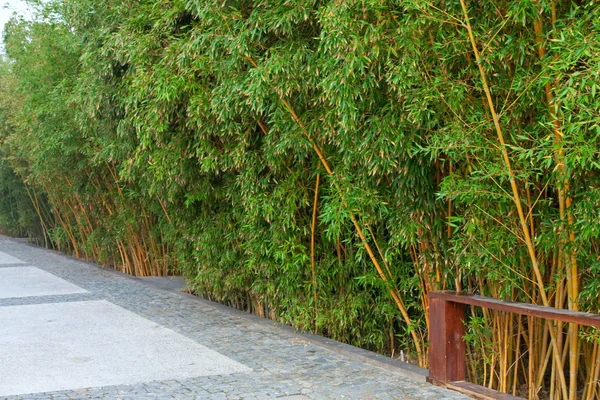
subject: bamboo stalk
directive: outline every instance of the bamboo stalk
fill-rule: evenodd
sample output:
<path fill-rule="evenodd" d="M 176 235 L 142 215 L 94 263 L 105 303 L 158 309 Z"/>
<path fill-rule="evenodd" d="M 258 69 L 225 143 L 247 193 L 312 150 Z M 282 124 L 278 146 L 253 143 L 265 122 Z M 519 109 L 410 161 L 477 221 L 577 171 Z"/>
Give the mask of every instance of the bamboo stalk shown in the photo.
<path fill-rule="evenodd" d="M 320 173 L 317 173 L 314 193 L 313 210 L 311 229 L 311 267 L 312 277 L 311 281 L 313 289 L 314 311 L 314 329 L 315 335 L 318 331 L 318 325 L 317 321 L 318 313 L 318 298 L 316 280 L 315 242 L 315 238 L 317 219 L 318 207 L 318 203 L 320 180 Z"/>
<path fill-rule="evenodd" d="M 548 320 L 542 321 L 543 327 L 543 331 L 541 343 L 537 353 L 540 357 L 538 361 L 538 375 L 536 383 L 536 386 L 541 388 L 545 372 L 549 363 L 550 357 L 555 351 L 553 347 L 548 346 L 548 336 L 550 331 L 553 331 L 553 322 Z M 553 362 L 558 364 L 560 367 L 562 358 L 560 356 L 557 358 L 553 357 Z M 559 367 L 558 369 L 562 371 Z"/>
<path fill-rule="evenodd" d="M 529 350 L 528 369 L 528 400 L 534 400 L 535 396 L 536 389 L 534 383 L 534 366 L 535 362 L 533 350 L 534 346 L 533 338 L 534 334 L 534 321 L 533 317 L 529 316 L 527 317 L 528 323 L 528 340 L 529 338 L 528 345 Z"/>
<path fill-rule="evenodd" d="M 555 101 L 553 93 L 555 89 L 549 81 L 545 86 L 545 95 L 553 128 L 553 133 L 556 149 L 554 154 L 559 176 L 559 181 L 557 186 L 559 203 L 559 209 L 562 226 L 566 225 L 571 246 L 575 243 L 575 234 L 572 228 L 574 221 L 570 209 L 572 201 L 568 194 L 570 187 L 570 183 L 566 172 L 563 135 L 561 131 L 561 125 L 558 115 L 558 107 Z M 570 377 L 569 388 L 569 400 L 576 400 L 577 394 L 578 344 L 578 326 L 570 323 L 568 332 L 569 340 L 569 373 Z M 572 247 L 566 257 L 568 261 L 567 278 L 569 309 L 579 311 L 577 298 L 579 294 L 578 273 L 577 259 L 575 251 Z M 543 59 L 546 53 L 543 41 L 543 25 L 540 8 L 539 18 L 534 23 L 534 28 L 539 58 Z M 552 12 L 552 24 L 554 28 L 556 21 L 556 11 L 555 2 L 551 0 Z"/>
<path fill-rule="evenodd" d="M 79 247 L 78 249 L 78 244 L 71 229 L 71 225 L 66 223 L 64 219 L 61 214 L 61 210 L 59 209 L 60 205 L 60 200 L 59 202 L 57 198 L 55 201 L 50 200 L 54 205 L 54 210 L 55 210 L 54 214 L 65 231 L 69 237 L 75 257 L 80 259 Z M 50 192 L 44 184 L 44 189 L 50 198 L 51 196 Z"/>
<path fill-rule="evenodd" d="M 166 207 L 163 202 L 160 198 L 157 198 L 160 205 L 168 222 L 169 222 L 171 225 L 172 221 L 167 211 Z"/>
<path fill-rule="evenodd" d="M 560 393 L 556 387 L 557 368 L 564 370 L 565 353 L 567 348 L 566 343 L 564 343 L 563 324 L 561 321 L 557 321 L 556 325 L 557 339 L 557 346 L 562 353 L 562 363 L 559 365 L 553 360 L 551 368 L 551 375 L 552 377 L 550 391 L 550 395 L 552 399 L 560 396 Z M 565 292 L 563 283 L 564 281 L 562 278 L 558 283 L 555 292 L 555 308 L 563 308 Z M 561 271 L 562 265 L 560 253 L 556 258 L 556 268 Z M 567 344 L 568 342 L 568 336 L 567 338 Z"/>
<path fill-rule="evenodd" d="M 529 253 L 536 280 L 543 305 L 548 306 L 549 304 L 545 290 L 545 286 L 538 262 L 534 244 L 529 232 L 528 224 L 524 214 L 519 191 L 516 183 L 516 179 L 508 153 L 503 131 L 499 119 L 487 80 L 487 75 L 485 71 L 474 35 L 471 26 L 465 0 L 460 0 L 461 5 L 465 19 L 465 24 L 475 57 L 480 74 L 489 109 L 492 116 L 499 143 L 500 143 L 502 156 L 508 173 L 510 177 L 510 182 L 513 195 L 513 199 L 519 216 L 519 220 L 522 230 L 525 242 Z M 551 341 L 554 351 L 554 355 L 559 363 L 559 352 L 556 343 L 555 332 L 550 328 Z M 559 376 L 562 387 L 564 397 L 567 398 L 567 385 L 563 370 L 559 370 Z"/>
<path fill-rule="evenodd" d="M 592 400 L 595 398 L 600 398 L 600 396 L 597 396 L 597 392 L 600 386 L 600 351 L 598 339 L 594 343 L 594 348 L 593 352 L 596 356 L 592 358 L 592 371 L 594 372 L 589 374 L 588 382 L 586 383 L 587 391 L 586 400 Z"/>
<path fill-rule="evenodd" d="M 448 199 L 447 210 L 447 239 L 450 239 L 452 236 L 452 228 L 451 224 L 452 212 L 452 199 L 450 198 Z M 450 161 L 449 168 L 449 174 L 450 176 L 453 172 L 453 165 Z"/>
<path fill-rule="evenodd" d="M 587 373 L 585 377 L 582 393 L 581 400 L 587 400 L 589 395 L 591 381 L 594 374 L 596 354 L 595 342 L 591 347 L 591 353 L 587 348 L 588 346 L 583 345 L 583 350 L 582 350 L 584 354 L 591 354 L 591 358 L 585 362 L 585 369 Z"/>
<path fill-rule="evenodd" d="M 521 335 L 523 328 L 522 319 L 520 315 L 516 315 L 518 326 L 517 331 L 515 351 L 515 367 L 513 372 L 512 393 L 513 396 L 516 396 L 517 389 L 518 383 L 518 369 L 521 357 L 520 347 Z"/>
<path fill-rule="evenodd" d="M 510 393 L 512 391 L 514 370 L 516 370 L 518 366 L 516 356 L 517 351 L 515 347 L 515 343 L 517 337 L 515 333 L 516 328 L 515 324 L 516 324 L 515 318 L 518 317 L 515 315 L 510 315 L 509 326 L 509 337 L 508 346 L 506 350 L 508 353 L 507 362 L 508 360 L 507 377 L 506 375 L 507 384 L 506 393 Z"/>
<path fill-rule="evenodd" d="M 488 388 L 494 388 L 495 380 L 498 376 L 496 369 L 496 364 L 501 362 L 497 359 L 499 359 L 499 343 L 501 343 L 500 335 L 501 331 L 498 325 L 498 312 L 492 310 L 492 328 L 493 346 L 493 350 L 491 355 L 490 372 L 490 376 L 488 384 Z"/>
<path fill-rule="evenodd" d="M 25 182 L 23 185 L 33 205 L 37 215 L 40 221 L 40 224 L 42 228 L 42 232 L 44 237 L 44 242 L 46 249 L 48 246 L 47 235 L 48 229 L 45 223 L 43 216 L 41 212 L 41 208 L 38 201 L 37 196 L 32 196 L 31 192 L 28 186 Z"/>
<path fill-rule="evenodd" d="M 297 114 L 294 109 L 280 92 L 276 90 L 281 102 L 289 112 L 292 118 L 301 129 L 303 134 L 310 142 L 322 165 L 325 169 L 327 173 L 332 179 L 333 184 L 339 192 L 342 203 L 348 209 L 350 218 L 367 252 L 381 279 L 388 285 L 388 289 L 395 303 L 409 328 L 415 347 L 420 366 L 424 367 L 426 364 L 426 356 L 422 350 L 421 342 L 414 328 L 414 325 L 407 311 L 406 307 L 402 298 L 395 287 L 393 287 L 389 279 L 386 275 L 369 242 L 365 234 L 361 225 L 355 215 L 351 212 L 344 195 L 336 180 L 334 172 L 326 158 L 322 150 L 308 132 L 306 127 Z M 245 55 L 246 59 L 257 69 L 258 65 L 250 55 Z"/>
<path fill-rule="evenodd" d="M 66 204 L 74 218 L 81 237 L 80 237 L 82 245 L 86 244 L 88 238 L 91 233 L 92 227 L 90 226 L 90 230 L 86 229 L 86 228 L 82 222 L 79 214 L 74 207 L 69 201 L 65 200 L 64 203 Z M 84 258 L 89 261 L 89 256 L 85 251 Z M 86 213 L 82 209 L 82 214 Z"/>

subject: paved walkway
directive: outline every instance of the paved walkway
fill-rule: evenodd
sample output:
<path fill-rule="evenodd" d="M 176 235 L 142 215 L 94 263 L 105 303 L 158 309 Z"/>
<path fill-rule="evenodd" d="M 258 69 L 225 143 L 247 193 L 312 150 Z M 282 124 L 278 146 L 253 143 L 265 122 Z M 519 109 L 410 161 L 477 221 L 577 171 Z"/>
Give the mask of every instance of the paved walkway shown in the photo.
<path fill-rule="evenodd" d="M 299 334 L 288 328 L 200 299 L 173 291 L 169 281 L 136 279 L 15 240 L 0 236 L 0 399 L 290 399 L 418 399 L 455 400 L 467 398 L 459 394 L 428 385 L 415 369 L 399 368 L 396 362 L 353 347 L 309 335 Z"/>

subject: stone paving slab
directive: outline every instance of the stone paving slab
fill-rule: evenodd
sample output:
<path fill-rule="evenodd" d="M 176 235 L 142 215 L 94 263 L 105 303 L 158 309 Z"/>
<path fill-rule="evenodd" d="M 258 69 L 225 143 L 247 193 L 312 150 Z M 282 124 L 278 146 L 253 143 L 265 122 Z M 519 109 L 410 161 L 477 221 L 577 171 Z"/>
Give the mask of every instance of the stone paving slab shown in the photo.
<path fill-rule="evenodd" d="M 0 349 L 0 394 L 7 395 L 113 385 L 134 384 L 164 379 L 184 379 L 202 376 L 249 372 L 250 369 L 179 334 L 104 300 L 79 302 L 43 304 L 0 307 L 0 341 L 3 345 Z"/>
<path fill-rule="evenodd" d="M 23 263 L 22 261 L 3 252 L 0 252 L 0 264 L 19 264 Z"/>
<path fill-rule="evenodd" d="M 10 267 L 0 268 L 0 299 L 11 298 L 33 297 L 51 295 L 60 295 L 80 293 L 87 293 L 87 291 L 52 274 L 38 268 L 25 266 L 23 267 Z"/>
<path fill-rule="evenodd" d="M 468 399 L 466 396 L 410 379 L 399 370 L 381 369 L 335 353 L 306 340 L 305 336 L 291 332 L 276 324 L 258 323 L 252 318 L 247 318 L 235 311 L 187 296 L 143 284 L 140 280 L 125 276 L 67 256 L 25 244 L 0 236 L 0 250 L 31 265 L 46 271 L 86 290 L 91 293 L 47 297 L 48 304 L 88 300 L 99 300 L 109 302 L 218 353 L 248 368 L 250 372 L 172 379 L 166 376 L 134 384 L 112 385 L 12 396 L 0 395 L 0 399 L 16 400 L 101 399 L 271 399 L 275 398 L 302 399 L 424 399 L 451 400 Z M 0 308 L 21 305 L 46 304 L 42 297 L 0 299 Z"/>

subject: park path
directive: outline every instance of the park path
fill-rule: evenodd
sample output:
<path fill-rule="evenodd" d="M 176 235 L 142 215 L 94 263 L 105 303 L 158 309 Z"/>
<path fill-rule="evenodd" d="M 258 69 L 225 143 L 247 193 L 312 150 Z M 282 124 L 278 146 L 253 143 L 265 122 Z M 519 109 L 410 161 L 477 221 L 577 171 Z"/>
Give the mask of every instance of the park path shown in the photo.
<path fill-rule="evenodd" d="M 178 292 L 176 280 L 134 278 L 16 240 L 0 236 L 0 399 L 294 399 L 418 399 L 459 400 L 465 396 L 426 384 L 421 371 L 363 350 L 311 335 L 302 334 L 263 319 Z"/>

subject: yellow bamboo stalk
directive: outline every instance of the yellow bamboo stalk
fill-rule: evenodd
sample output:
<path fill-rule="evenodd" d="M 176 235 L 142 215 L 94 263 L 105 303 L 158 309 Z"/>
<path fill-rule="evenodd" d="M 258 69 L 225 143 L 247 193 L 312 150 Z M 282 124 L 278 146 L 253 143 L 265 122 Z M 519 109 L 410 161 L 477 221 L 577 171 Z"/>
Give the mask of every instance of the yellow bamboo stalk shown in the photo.
<path fill-rule="evenodd" d="M 350 218 L 368 255 L 376 269 L 380 277 L 388 286 L 390 294 L 409 328 L 415 347 L 420 366 L 424 367 L 426 364 L 426 355 L 423 353 L 421 343 L 402 298 L 395 287 L 391 284 L 373 250 L 365 234 L 361 225 L 354 214 L 350 210 L 340 187 L 335 179 L 335 175 L 323 152 L 315 140 L 309 134 L 306 127 L 293 108 L 281 93 L 276 89 L 281 102 L 289 112 L 292 118 L 301 129 L 306 138 L 309 140 L 322 165 L 325 169 L 327 173 L 332 179 L 333 184 L 339 192 L 343 205 L 348 209 Z M 245 55 L 246 58 L 255 68 L 259 66 L 250 55 Z"/>
<path fill-rule="evenodd" d="M 529 355 L 528 362 L 528 400 L 534 400 L 537 390 L 536 386 L 535 388 L 534 371 L 535 359 L 533 350 L 534 348 L 534 342 L 533 340 L 535 327 L 534 326 L 534 318 L 528 315 L 528 340 Z"/>
<path fill-rule="evenodd" d="M 521 335 L 523 328 L 521 316 L 518 315 L 516 316 L 518 325 L 517 330 L 515 350 L 515 356 L 513 376 L 512 383 L 512 395 L 516 397 L 516 393 L 518 384 L 518 372 L 521 356 L 520 347 Z"/>
<path fill-rule="evenodd" d="M 563 327 L 563 322 L 559 321 L 556 323 L 557 329 L 556 328 L 557 336 L 557 346 L 560 351 L 563 351 L 562 356 L 562 363 L 559 365 L 553 360 L 551 368 L 551 374 L 552 378 L 551 380 L 550 395 L 553 400 L 560 395 L 556 387 L 557 368 L 564 370 L 565 353 L 568 348 L 564 342 Z M 564 279 L 560 279 L 557 285 L 554 296 L 555 306 L 557 308 L 563 308 L 565 296 Z M 562 255 L 556 256 L 556 268 L 561 271 L 562 268 Z M 567 341 L 568 343 L 568 336 Z"/>
<path fill-rule="evenodd" d="M 554 89 L 549 81 L 545 86 L 545 94 L 552 123 L 554 140 L 556 148 L 554 156 L 559 176 L 559 184 L 557 185 L 560 217 L 563 226 L 567 226 L 569 238 L 572 247 L 568 255 L 566 255 L 569 267 L 567 271 L 568 303 L 571 310 L 579 310 L 577 298 L 579 294 L 578 273 L 577 257 L 573 245 L 575 241 L 575 234 L 572 228 L 574 221 L 570 208 L 573 200 L 568 195 L 570 184 L 566 171 L 564 149 L 564 141 L 558 116 L 558 108 L 553 95 Z M 569 400 L 576 400 L 577 394 L 578 344 L 578 325 L 570 323 L 568 332 L 569 340 L 569 363 L 570 369 Z M 539 17 L 534 23 L 534 28 L 539 58 L 542 59 L 546 53 L 543 40 L 543 24 L 540 7 Z M 556 9 L 554 0 L 552 0 L 552 25 L 555 26 L 556 20 Z"/>
<path fill-rule="evenodd" d="M 69 239 L 73 248 L 73 251 L 76 258 L 80 258 L 80 256 L 78 244 L 71 229 L 71 226 L 64 219 L 61 214 L 60 204 L 60 200 L 56 199 L 52 200 L 52 192 L 48 190 L 48 186 L 44 185 L 44 189 L 48 195 L 49 198 L 54 207 L 54 214 L 65 231 L 69 237 Z"/>
<path fill-rule="evenodd" d="M 460 0 L 465 20 L 465 24 L 479 70 L 483 86 L 484 91 L 497 135 L 505 165 L 510 178 L 510 182 L 513 195 L 513 199 L 518 212 L 519 220 L 526 245 L 528 250 L 539 291 L 540 296 L 544 305 L 548 306 L 549 304 L 545 290 L 545 285 L 538 262 L 535 247 L 529 232 L 528 224 L 524 214 L 516 179 L 508 153 L 503 131 L 499 119 L 494 102 L 492 98 L 487 79 L 487 75 L 485 71 L 477 44 L 471 26 L 465 0 Z M 558 363 L 560 355 L 556 343 L 554 330 L 550 328 L 551 341 L 554 349 L 554 355 Z M 567 385 L 563 370 L 559 370 L 559 376 L 562 387 L 564 397 L 567 398 Z"/>
<path fill-rule="evenodd" d="M 595 343 L 590 343 L 591 346 L 587 346 L 584 344 L 582 344 L 583 349 L 582 350 L 583 354 L 591 355 L 591 358 L 587 359 L 585 363 L 586 374 L 581 397 L 582 400 L 587 400 L 590 393 L 590 384 L 593 378 L 595 368 L 596 350 Z M 591 351 L 588 349 L 591 348 Z"/>
<path fill-rule="evenodd" d="M 313 289 L 314 311 L 314 331 L 316 335 L 318 328 L 317 318 L 318 316 L 318 298 L 316 280 L 316 271 L 315 248 L 315 242 L 316 230 L 318 207 L 318 203 L 320 180 L 320 174 L 318 173 L 316 177 L 316 180 L 314 193 L 313 210 L 311 228 L 311 273 L 312 271 L 311 281 Z"/>
<path fill-rule="evenodd" d="M 587 394 L 585 397 L 586 400 L 592 400 L 595 398 L 600 398 L 597 395 L 598 388 L 600 387 L 600 350 L 599 346 L 598 339 L 594 343 L 593 352 L 594 356 L 592 359 L 592 367 L 589 376 L 588 380 L 586 383 Z"/>
<path fill-rule="evenodd" d="M 24 187 L 32 204 L 33 204 L 34 208 L 39 219 L 43 234 L 45 247 L 48 247 L 48 243 L 47 239 L 48 233 L 48 229 L 44 220 L 39 203 L 37 196 L 34 190 L 34 195 L 32 195 L 27 183 L 24 183 Z"/>
<path fill-rule="evenodd" d="M 539 358 L 538 376 L 536 384 L 539 388 L 542 386 L 544 375 L 549 363 L 550 357 L 553 354 L 554 348 L 548 345 L 548 340 L 549 332 L 553 330 L 553 325 L 552 321 L 544 320 L 543 323 L 543 332 L 540 347 L 538 350 Z M 554 363 L 561 365 L 562 357 L 552 358 Z M 562 372 L 562 368 L 557 368 L 560 369 Z"/>
<path fill-rule="evenodd" d="M 490 365 L 490 373 L 488 382 L 487 387 L 491 389 L 494 387 L 494 383 L 496 375 L 496 359 L 498 355 L 497 345 L 499 342 L 498 335 L 499 331 L 497 325 L 497 314 L 496 310 L 491 312 L 492 316 L 492 349 Z"/>
<path fill-rule="evenodd" d="M 73 207 L 69 201 L 65 200 L 63 204 L 66 204 L 74 218 L 76 227 L 80 233 L 82 244 L 86 242 L 89 235 L 89 233 L 85 227 L 80 221 L 80 217 Z M 84 258 L 89 261 L 89 256 L 86 251 L 85 253 L 84 251 Z"/>
<path fill-rule="evenodd" d="M 168 213 L 165 205 L 161 199 L 159 198 L 158 197 L 158 201 L 163 211 L 166 218 L 169 223 L 172 223 L 172 221 Z"/>
<path fill-rule="evenodd" d="M 507 393 L 508 379 L 509 376 L 508 371 L 508 364 L 509 342 L 509 320 L 510 316 L 509 313 L 505 313 L 504 320 L 503 343 L 503 347 L 499 350 L 501 350 L 502 360 L 500 376 L 500 391 Z"/>
<path fill-rule="evenodd" d="M 152 234 L 152 229 L 153 223 L 147 213 L 144 219 L 144 229 L 143 234 L 147 239 L 145 243 L 147 242 L 146 247 L 147 249 L 149 246 L 149 258 L 148 262 L 150 267 L 150 274 L 154 276 L 164 276 L 166 275 L 160 265 L 159 260 L 162 256 L 158 245 L 155 238 Z"/>

